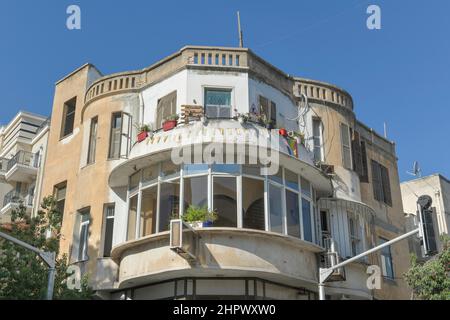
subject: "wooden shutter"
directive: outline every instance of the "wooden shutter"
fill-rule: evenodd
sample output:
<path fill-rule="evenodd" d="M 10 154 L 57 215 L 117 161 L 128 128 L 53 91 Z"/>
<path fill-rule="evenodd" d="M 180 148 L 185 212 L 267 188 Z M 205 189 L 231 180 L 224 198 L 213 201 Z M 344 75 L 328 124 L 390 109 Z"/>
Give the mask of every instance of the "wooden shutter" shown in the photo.
<path fill-rule="evenodd" d="M 374 195 L 375 200 L 380 201 L 384 201 L 382 185 L 382 181 L 381 174 L 380 166 L 376 161 L 372 160 L 372 180 Z"/>
<path fill-rule="evenodd" d="M 362 163 L 361 161 L 362 169 L 362 173 L 360 177 L 360 181 L 368 183 L 369 182 L 368 173 L 368 167 L 367 158 L 366 145 L 365 141 L 362 141 L 362 139 L 360 144 L 361 150 L 361 155 Z"/>
<path fill-rule="evenodd" d="M 270 118 L 274 127 L 276 126 L 277 120 L 277 113 L 276 104 L 272 101 L 271 100 L 270 117 Z"/>
<path fill-rule="evenodd" d="M 389 173 L 387 168 L 381 165 L 380 164 L 380 168 L 382 183 L 382 187 L 384 199 L 383 198 L 384 203 L 388 204 L 388 205 L 392 206 L 392 201 L 390 185 Z"/>
<path fill-rule="evenodd" d="M 268 99 L 262 96 L 259 96 L 260 112 L 260 114 L 265 116 L 266 120 L 270 119 L 269 118 L 269 104 Z"/>
<path fill-rule="evenodd" d="M 121 140 L 120 155 L 121 158 L 127 158 L 128 156 L 129 151 L 131 147 L 131 142 L 132 116 L 127 113 L 123 113 L 122 116 Z"/>
<path fill-rule="evenodd" d="M 360 177 L 362 174 L 362 157 L 361 152 L 360 137 L 358 132 L 353 130 L 351 131 L 353 132 L 352 139 L 352 151 L 353 165 L 353 169 Z"/>

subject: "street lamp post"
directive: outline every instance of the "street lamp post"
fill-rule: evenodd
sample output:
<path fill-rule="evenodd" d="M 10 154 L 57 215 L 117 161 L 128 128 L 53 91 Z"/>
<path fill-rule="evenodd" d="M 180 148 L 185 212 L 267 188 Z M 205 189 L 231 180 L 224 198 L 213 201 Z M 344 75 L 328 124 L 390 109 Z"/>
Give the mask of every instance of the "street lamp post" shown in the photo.
<path fill-rule="evenodd" d="M 56 261 L 56 252 L 49 252 L 43 251 L 11 236 L 7 234 L 0 232 L 0 237 L 6 239 L 6 240 L 23 247 L 39 255 L 40 258 L 47 264 L 48 268 L 48 279 L 46 299 L 51 301 L 53 297 L 54 284 L 55 278 L 56 269 L 55 271 Z"/>

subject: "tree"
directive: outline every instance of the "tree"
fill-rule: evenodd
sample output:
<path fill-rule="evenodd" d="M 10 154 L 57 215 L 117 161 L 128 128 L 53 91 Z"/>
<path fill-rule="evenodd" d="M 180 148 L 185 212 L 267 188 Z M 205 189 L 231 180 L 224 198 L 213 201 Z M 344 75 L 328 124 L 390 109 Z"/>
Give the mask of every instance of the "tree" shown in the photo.
<path fill-rule="evenodd" d="M 417 298 L 425 300 L 450 300 L 450 237 L 443 237 L 443 251 L 427 262 L 421 264 L 417 262 L 417 258 L 413 256 L 412 263 L 412 267 L 404 275 L 405 280 L 412 289 Z"/>
<path fill-rule="evenodd" d="M 62 222 L 62 214 L 58 211 L 53 197 L 46 197 L 43 201 L 40 209 L 35 217 L 30 217 L 26 212 L 26 208 L 22 205 L 11 213 L 11 223 L 0 226 L 0 230 L 12 236 L 44 251 L 53 251 L 57 254 L 54 294 L 54 299 L 89 299 L 93 294 L 87 283 L 87 278 L 82 278 L 82 290 L 69 290 L 66 284 L 68 261 L 66 254 L 58 257 L 60 234 Z M 43 299 L 46 293 L 47 285 L 48 267 L 36 254 L 26 249 L 4 240 L 0 240 L 0 299 L 24 299 L 28 300 Z"/>

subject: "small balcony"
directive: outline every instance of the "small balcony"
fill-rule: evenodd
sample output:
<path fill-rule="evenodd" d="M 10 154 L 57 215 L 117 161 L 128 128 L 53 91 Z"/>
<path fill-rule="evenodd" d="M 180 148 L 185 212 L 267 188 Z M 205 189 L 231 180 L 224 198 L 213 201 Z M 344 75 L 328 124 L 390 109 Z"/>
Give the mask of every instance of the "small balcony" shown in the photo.
<path fill-rule="evenodd" d="M 39 154 L 35 154 L 30 152 L 23 151 L 19 151 L 16 155 L 7 161 L 6 169 L 5 178 L 7 182 L 13 181 L 18 182 L 31 182 L 36 176 L 39 165 L 40 159 Z"/>
<path fill-rule="evenodd" d="M 11 214 L 12 210 L 14 210 L 18 208 L 21 204 L 25 206 L 27 212 L 31 212 L 31 210 L 33 206 L 34 197 L 32 195 L 28 194 L 23 194 L 13 190 L 6 194 L 3 200 L 3 204 L 1 209 L 0 212 L 1 215 L 6 215 Z"/>

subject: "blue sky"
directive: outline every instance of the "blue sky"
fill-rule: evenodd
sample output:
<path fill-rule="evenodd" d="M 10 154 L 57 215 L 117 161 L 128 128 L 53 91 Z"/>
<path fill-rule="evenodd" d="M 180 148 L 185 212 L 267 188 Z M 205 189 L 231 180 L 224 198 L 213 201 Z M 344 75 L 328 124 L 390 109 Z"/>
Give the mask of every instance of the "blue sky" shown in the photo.
<path fill-rule="evenodd" d="M 0 92 L 1 96 L 0 123 L 6 123 L 21 109 L 48 115 L 51 111 L 54 83 L 65 75 L 86 62 L 94 63 L 104 74 L 142 68 L 176 51 L 186 44 L 232 46 L 238 45 L 235 12 L 240 9 L 244 35 L 245 45 L 286 73 L 333 83 L 348 90 L 355 100 L 355 110 L 359 119 L 379 132 L 383 132 L 383 122 L 387 122 L 389 139 L 396 141 L 401 181 L 411 177 L 406 174 L 415 160 L 420 162 L 424 175 L 439 172 L 450 178 L 450 134 L 448 93 L 450 89 L 450 2 L 446 0 L 417 1 L 413 0 L 379 1 L 348 0 L 244 1 L 155 1 L 133 0 L 122 1 L 88 0 L 81 1 L 49 0 L 32 1 L 16 0 L 0 0 Z M 69 31 L 66 27 L 66 8 L 71 4 L 80 5 L 82 12 L 82 31 Z M 366 26 L 368 4 L 378 4 L 382 11 L 382 30 L 370 31 Z"/>

